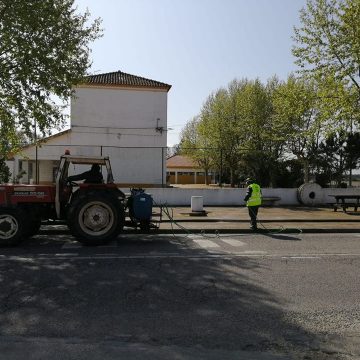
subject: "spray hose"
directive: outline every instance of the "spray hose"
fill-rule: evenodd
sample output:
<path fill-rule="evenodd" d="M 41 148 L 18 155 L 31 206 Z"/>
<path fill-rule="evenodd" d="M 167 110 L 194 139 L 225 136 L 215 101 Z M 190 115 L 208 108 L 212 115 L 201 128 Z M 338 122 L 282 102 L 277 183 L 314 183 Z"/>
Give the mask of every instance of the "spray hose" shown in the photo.
<path fill-rule="evenodd" d="M 170 207 L 166 204 L 157 205 L 155 202 L 154 205 L 159 207 L 161 212 L 169 219 L 171 226 L 173 236 L 175 237 L 175 226 L 182 230 L 187 236 L 194 235 L 200 235 L 206 239 L 215 238 L 227 237 L 229 236 L 233 237 L 240 236 L 244 236 L 244 234 L 233 234 L 229 235 L 221 234 L 219 230 L 214 230 L 214 234 L 207 234 L 203 228 L 200 233 L 196 233 L 185 227 L 177 222 L 174 218 L 174 211 L 172 207 Z M 257 219 L 258 224 L 261 226 L 261 230 L 257 232 L 262 233 L 277 234 L 289 232 L 294 233 L 302 233 L 302 230 L 297 228 L 286 228 L 282 226 L 278 228 L 274 229 L 270 229 L 265 226 L 261 221 L 262 220 Z"/>
<path fill-rule="evenodd" d="M 173 236 L 177 236 L 175 235 L 174 226 L 176 226 L 183 231 L 187 235 L 185 236 L 199 235 L 205 238 L 205 239 L 216 238 L 220 238 L 220 234 L 218 230 L 214 230 L 214 234 L 206 234 L 205 230 L 204 229 L 199 232 L 201 233 L 195 233 L 192 231 L 188 229 L 175 220 L 173 214 L 173 208 L 171 207 L 169 208 L 167 204 L 162 204 L 161 207 L 162 211 L 166 217 L 170 220 L 171 227 Z"/>

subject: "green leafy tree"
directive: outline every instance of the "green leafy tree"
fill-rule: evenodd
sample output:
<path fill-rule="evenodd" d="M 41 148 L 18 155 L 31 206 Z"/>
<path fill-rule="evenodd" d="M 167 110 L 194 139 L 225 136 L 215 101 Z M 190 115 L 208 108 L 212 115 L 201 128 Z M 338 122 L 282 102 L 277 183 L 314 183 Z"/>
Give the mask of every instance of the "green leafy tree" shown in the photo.
<path fill-rule="evenodd" d="M 206 144 L 209 156 L 212 160 L 214 166 L 220 175 L 219 184 L 220 186 L 224 180 L 224 171 L 225 173 L 227 151 L 233 139 L 229 131 L 227 120 L 226 106 L 227 98 L 227 93 L 225 89 L 220 89 L 215 93 L 210 95 L 205 102 L 203 106 L 199 117 L 200 119 L 197 129 L 198 133 Z"/>
<path fill-rule="evenodd" d="M 273 95 L 274 117 L 274 130 L 277 137 L 285 142 L 286 146 L 286 151 L 297 159 L 302 164 L 304 172 L 304 181 L 308 182 L 309 178 L 312 156 L 318 145 L 321 133 L 321 118 L 317 106 L 317 94 L 314 82 L 298 79 L 291 75 L 286 82 L 281 83 Z"/>
<path fill-rule="evenodd" d="M 221 88 L 214 94 L 210 95 L 201 110 L 200 121 L 198 128 L 199 133 L 206 141 L 207 146 L 210 150 L 213 162 L 220 175 L 219 184 L 225 181 L 229 181 L 233 187 L 236 181 L 238 164 L 241 160 L 241 155 L 240 151 L 241 147 L 242 132 L 240 124 L 241 120 L 239 114 L 238 101 L 237 97 L 238 87 L 243 87 L 246 82 L 245 80 L 240 82 L 233 82 L 228 89 Z"/>
<path fill-rule="evenodd" d="M 338 187 L 342 182 L 343 178 L 346 167 L 346 153 L 345 149 L 346 141 L 346 135 L 347 135 L 345 131 L 338 131 L 338 132 L 330 134 L 326 137 L 326 139 L 319 144 L 319 150 L 317 153 L 317 164 L 318 169 L 317 173 L 316 180 L 321 186 L 325 186 L 329 185 L 333 181 Z"/>
<path fill-rule="evenodd" d="M 349 185 L 352 186 L 352 170 L 358 168 L 358 166 L 360 158 L 360 133 L 358 132 L 350 132 L 349 134 L 348 132 L 345 148 L 346 163 L 346 167 L 349 171 Z"/>
<path fill-rule="evenodd" d="M 8 118 L 6 114 L 3 113 L 3 116 L 0 115 L 0 157 L 6 159 L 10 154 L 15 152 L 24 146 L 30 144 L 33 140 L 27 136 L 23 131 L 19 131 L 16 127 L 11 126 L 11 122 Z M 1 115 L 1 108 L 0 113 Z"/>
<path fill-rule="evenodd" d="M 308 0 L 306 8 L 302 9 L 300 13 L 300 19 L 303 27 L 295 28 L 294 39 L 297 45 L 294 46 L 293 53 L 297 58 L 297 63 L 305 73 L 310 73 L 321 78 L 327 74 L 331 74 L 341 80 L 346 79 L 351 85 L 355 86 L 360 93 L 359 73 L 360 61 L 360 0 Z"/>
<path fill-rule="evenodd" d="M 10 176 L 11 176 L 10 171 L 7 165 L 6 166 L 5 158 L 0 158 L 0 183 L 5 183 L 9 182 Z"/>
<path fill-rule="evenodd" d="M 297 59 L 296 62 L 300 67 L 301 74 L 316 80 L 319 86 L 319 96 L 322 101 L 321 110 L 325 118 L 350 122 L 355 120 L 360 123 L 360 4 L 360 0 L 308 0 L 307 5 L 300 13 L 301 27 L 295 28 L 293 53 Z"/>
<path fill-rule="evenodd" d="M 220 173 L 234 186 L 244 174 L 245 169 L 252 169 L 252 173 L 260 180 L 263 168 L 262 153 L 271 154 L 266 164 L 273 155 L 273 145 L 271 120 L 272 108 L 269 90 L 259 80 L 251 81 L 243 79 L 241 80 L 233 80 L 226 89 L 220 89 L 208 98 L 201 111 L 201 121 L 199 125 L 199 130 L 214 150 L 212 157 Z M 251 162 L 251 166 L 246 166 L 246 162 Z"/>
<path fill-rule="evenodd" d="M 274 126 L 274 119 L 273 94 L 278 85 L 278 80 L 274 77 L 265 85 L 258 80 L 252 81 L 247 84 L 243 90 L 239 92 L 239 103 L 241 123 L 240 123 L 242 134 L 242 163 L 245 168 L 252 169 L 248 173 L 264 186 L 270 186 L 274 184 L 277 163 L 283 150 L 283 141 L 276 137 Z"/>
<path fill-rule="evenodd" d="M 319 145 L 318 151 L 313 155 L 316 162 L 316 181 L 323 186 L 327 186 L 334 182 L 336 186 L 340 186 L 345 178 L 347 172 L 349 172 L 349 185 L 351 186 L 352 181 L 351 176 L 352 170 L 358 167 L 360 156 L 360 132 L 350 132 L 343 130 L 339 130 L 339 131 L 328 134 L 324 140 Z"/>
<path fill-rule="evenodd" d="M 73 93 L 72 87 L 83 80 L 90 63 L 90 49 L 88 44 L 100 36 L 99 19 L 88 25 L 89 13 L 79 14 L 74 6 L 74 0 L 0 0 L 0 118 L 3 135 L 7 137 L 14 148 L 1 149 L 0 153 L 16 150 L 17 138 L 17 131 L 22 131 L 29 137 L 33 135 L 35 123 L 39 132 L 45 135 L 52 129 L 61 127 L 65 118 L 62 108 L 54 99 L 66 104 Z"/>
<path fill-rule="evenodd" d="M 251 81 L 245 79 L 232 81 L 227 88 L 221 88 L 209 96 L 204 104 L 198 117 L 187 124 L 182 133 L 182 149 L 204 148 L 202 154 L 197 151 L 192 155 L 211 161 L 211 165 L 220 173 L 220 182 L 228 180 L 233 187 L 245 175 L 252 175 L 265 184 L 272 183 L 273 179 L 271 175 L 278 158 L 283 150 L 283 145 L 279 139 L 274 137 L 272 96 L 278 81 L 274 78 L 265 86 L 259 80 Z"/>
<path fill-rule="evenodd" d="M 208 176 L 209 172 L 212 167 L 213 163 L 212 158 L 212 149 L 209 149 L 208 145 L 207 140 L 201 133 L 198 129 L 200 121 L 200 118 L 197 116 L 187 123 L 184 128 L 181 132 L 180 149 L 180 153 L 186 155 L 190 157 L 204 170 L 205 174 L 205 184 L 208 184 Z"/>

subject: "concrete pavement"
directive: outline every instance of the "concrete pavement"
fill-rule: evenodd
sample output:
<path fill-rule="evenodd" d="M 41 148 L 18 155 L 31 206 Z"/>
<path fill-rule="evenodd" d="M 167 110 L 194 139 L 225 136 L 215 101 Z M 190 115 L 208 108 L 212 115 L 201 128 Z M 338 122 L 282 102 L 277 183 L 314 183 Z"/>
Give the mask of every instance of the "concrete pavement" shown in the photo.
<path fill-rule="evenodd" d="M 349 211 L 346 213 L 341 210 L 335 212 L 332 208 L 314 207 L 297 207 L 260 207 L 258 215 L 258 232 L 284 233 L 360 233 L 360 212 L 355 212 Z M 159 226 L 159 230 L 151 230 L 152 233 L 175 233 L 179 234 L 190 233 L 199 233 L 199 232 L 211 234 L 240 233 L 254 233 L 250 228 L 249 217 L 247 207 L 203 207 L 206 212 L 206 216 L 197 216 L 191 213 L 191 207 L 164 207 L 162 210 L 161 222 L 159 216 L 153 216 L 154 223 Z M 68 233 L 68 228 L 64 223 L 54 222 L 43 223 L 39 233 Z M 129 227 L 125 227 L 124 232 L 135 233 L 142 233 L 142 230 Z M 160 214 L 159 208 L 154 208 L 153 213 Z"/>
<path fill-rule="evenodd" d="M 259 224 L 258 223 L 259 231 L 280 232 L 304 232 L 308 233 L 331 232 L 360 232 L 360 212 L 354 212 L 350 211 L 345 213 L 341 209 L 335 212 L 332 208 L 312 207 L 260 207 L 258 216 Z M 249 227 L 249 217 L 247 207 L 203 207 L 207 214 L 206 216 L 195 216 L 191 211 L 190 207 L 163 208 L 162 221 L 160 225 L 159 232 L 171 232 L 182 233 L 187 231 L 192 232 L 217 232 L 221 233 L 252 232 Z"/>

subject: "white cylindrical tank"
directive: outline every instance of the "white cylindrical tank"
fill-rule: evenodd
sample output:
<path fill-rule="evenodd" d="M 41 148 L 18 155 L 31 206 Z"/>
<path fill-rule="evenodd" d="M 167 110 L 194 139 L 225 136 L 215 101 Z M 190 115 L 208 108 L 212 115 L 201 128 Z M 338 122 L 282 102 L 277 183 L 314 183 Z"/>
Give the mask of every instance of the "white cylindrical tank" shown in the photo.
<path fill-rule="evenodd" d="M 192 196 L 191 199 L 191 211 L 194 212 L 202 212 L 203 210 L 203 197 L 201 196 Z"/>

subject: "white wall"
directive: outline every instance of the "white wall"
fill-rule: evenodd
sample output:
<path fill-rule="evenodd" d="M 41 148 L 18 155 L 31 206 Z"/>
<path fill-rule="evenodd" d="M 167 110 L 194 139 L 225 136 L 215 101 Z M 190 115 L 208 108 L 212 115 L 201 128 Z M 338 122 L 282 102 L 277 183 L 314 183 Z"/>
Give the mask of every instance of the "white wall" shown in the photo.
<path fill-rule="evenodd" d="M 80 87 L 76 88 L 75 98 L 71 102 L 71 126 L 73 131 L 77 133 L 77 139 L 82 143 L 86 143 L 93 132 L 101 136 L 97 138 L 98 142 L 112 146 L 137 146 L 166 147 L 167 143 L 166 131 L 161 133 L 156 131 L 156 127 L 163 127 L 165 130 L 167 126 L 167 90 L 139 89 L 131 89 L 104 87 L 92 87 Z"/>
<path fill-rule="evenodd" d="M 74 145 L 56 145 L 53 143 L 62 143 L 57 137 L 56 142 L 51 140 L 46 144 L 38 148 L 38 158 L 40 162 L 46 160 L 59 160 L 61 155 L 65 154 L 65 149 L 70 151 L 71 155 L 98 156 L 109 156 L 111 164 L 115 182 L 120 183 L 149 184 L 166 184 L 166 149 L 160 148 L 151 148 L 147 147 L 137 148 L 124 148 L 89 145 L 84 145 L 80 146 Z M 22 156 L 35 161 L 35 147 L 30 147 L 22 152 Z M 40 176 L 45 178 L 43 181 L 48 181 L 48 168 L 40 169 Z M 18 154 L 15 158 L 18 160 L 20 157 Z M 67 140 L 72 137 L 68 136 L 65 138 Z M 43 170 L 47 173 L 42 175 Z M 76 133 L 72 135 L 76 138 Z M 27 179 L 26 175 L 23 180 Z M 76 143 L 76 140 L 71 141 Z"/>
<path fill-rule="evenodd" d="M 155 188 L 153 189 L 147 189 L 146 192 L 152 195 L 157 204 L 165 204 L 173 206 L 191 206 L 191 196 L 202 196 L 204 206 L 235 206 L 244 205 L 244 200 L 246 189 L 242 188 L 231 189 L 227 188 L 217 189 L 190 189 L 168 188 Z M 298 188 L 280 188 L 268 189 L 266 188 L 262 189 L 263 197 L 280 197 L 280 200 L 276 201 L 275 206 L 302 206 L 298 199 Z M 334 202 L 334 198 L 329 195 L 346 194 L 353 194 L 360 195 L 360 188 L 337 189 L 329 188 L 323 188 L 318 191 L 316 195 L 317 201 L 312 204 L 314 206 L 328 206 L 329 203 Z M 122 189 L 125 193 L 129 193 L 129 189 Z"/>
<path fill-rule="evenodd" d="M 174 206 L 190 206 L 192 196 L 202 196 L 204 206 L 235 206 L 244 205 L 244 199 L 246 192 L 246 188 L 239 188 L 233 189 L 229 188 L 213 189 L 190 189 L 168 188 L 153 188 L 149 189 L 146 189 L 146 192 L 152 195 L 157 204 L 166 204 Z M 276 202 L 277 205 L 299 205 L 297 198 L 297 189 L 263 189 L 263 197 L 281 197 L 280 201 Z M 129 193 L 129 189 L 122 189 L 122 192 Z"/>
<path fill-rule="evenodd" d="M 110 159 L 115 182 L 118 183 L 153 184 L 166 184 L 166 149 L 158 148 L 113 148 L 103 148 L 103 156 L 109 156 Z"/>

